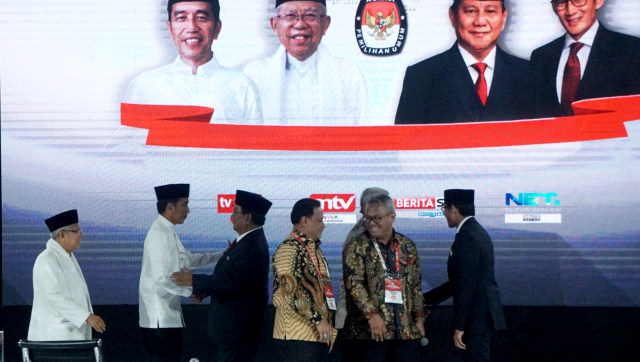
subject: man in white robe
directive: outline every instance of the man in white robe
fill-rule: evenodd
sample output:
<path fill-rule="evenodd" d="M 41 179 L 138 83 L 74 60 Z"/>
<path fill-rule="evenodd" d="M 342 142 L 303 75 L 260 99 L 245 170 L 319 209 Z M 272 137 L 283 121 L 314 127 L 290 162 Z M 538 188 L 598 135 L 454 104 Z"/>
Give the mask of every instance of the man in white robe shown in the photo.
<path fill-rule="evenodd" d="M 35 341 L 77 340 L 88 340 L 92 338 L 91 327 L 102 334 L 106 328 L 105 322 L 93 312 L 88 289 L 80 267 L 73 253 L 80 245 L 83 234 L 78 224 L 78 217 L 77 210 L 69 210 L 44 220 L 52 234 L 45 249 L 36 259 L 33 270 L 33 285 L 34 295 L 32 312 L 27 339 Z"/>
<path fill-rule="evenodd" d="M 183 223 L 188 213 L 189 184 L 170 184 L 155 187 L 158 215 L 145 237 L 142 266 L 139 284 L 139 324 L 142 329 L 145 346 L 153 361 L 180 361 L 182 330 L 185 326 L 181 308 L 181 297 L 189 297 L 199 303 L 201 298 L 193 293 L 193 288 L 177 286 L 170 279 L 172 273 L 181 271 L 185 267 L 190 269 L 212 265 L 220 259 L 222 253 L 191 253 L 184 248 L 174 229 L 174 225 Z"/>
<path fill-rule="evenodd" d="M 355 64 L 348 60 L 335 57 L 319 43 L 329 27 L 331 19 L 326 13 L 325 1 L 276 0 L 276 15 L 270 19 L 271 26 L 281 43 L 279 49 L 270 57 L 249 63 L 243 71 L 255 82 L 260 94 L 264 123 L 274 125 L 343 126 L 350 126 L 368 124 L 368 91 L 363 75 Z"/>

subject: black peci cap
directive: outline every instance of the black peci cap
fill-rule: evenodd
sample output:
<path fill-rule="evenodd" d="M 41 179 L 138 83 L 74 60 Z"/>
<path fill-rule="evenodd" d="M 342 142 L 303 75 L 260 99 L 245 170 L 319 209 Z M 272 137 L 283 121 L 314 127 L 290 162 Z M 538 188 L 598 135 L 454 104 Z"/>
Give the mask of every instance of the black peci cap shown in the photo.
<path fill-rule="evenodd" d="M 190 184 L 168 184 L 166 185 L 158 186 L 154 187 L 157 199 L 158 200 L 162 200 L 182 198 L 188 198 L 189 194 Z"/>
<path fill-rule="evenodd" d="M 444 203 L 447 205 L 454 205 L 459 208 L 462 207 L 474 207 L 474 190 L 470 189 L 449 189 L 444 191 Z"/>
<path fill-rule="evenodd" d="M 242 207 L 243 212 L 255 213 L 260 215 L 265 216 L 269 210 L 272 204 L 270 201 L 260 195 L 253 193 L 241 190 L 236 190 L 235 204 Z"/>
<path fill-rule="evenodd" d="M 45 222 L 50 232 L 52 232 L 66 226 L 78 223 L 78 218 L 77 209 L 72 209 L 74 210 L 69 210 L 56 215 L 49 218 L 45 220 Z"/>

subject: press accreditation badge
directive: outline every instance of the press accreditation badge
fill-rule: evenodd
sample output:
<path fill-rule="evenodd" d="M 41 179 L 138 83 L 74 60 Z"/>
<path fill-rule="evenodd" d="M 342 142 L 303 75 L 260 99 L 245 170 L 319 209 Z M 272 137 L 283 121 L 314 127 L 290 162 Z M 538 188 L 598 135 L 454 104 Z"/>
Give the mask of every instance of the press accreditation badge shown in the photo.
<path fill-rule="evenodd" d="M 389 278 L 385 280 L 385 303 L 402 304 L 402 279 L 397 279 Z"/>
<path fill-rule="evenodd" d="M 337 310 L 333 288 L 329 285 L 325 286 L 325 295 L 328 307 L 331 310 Z"/>

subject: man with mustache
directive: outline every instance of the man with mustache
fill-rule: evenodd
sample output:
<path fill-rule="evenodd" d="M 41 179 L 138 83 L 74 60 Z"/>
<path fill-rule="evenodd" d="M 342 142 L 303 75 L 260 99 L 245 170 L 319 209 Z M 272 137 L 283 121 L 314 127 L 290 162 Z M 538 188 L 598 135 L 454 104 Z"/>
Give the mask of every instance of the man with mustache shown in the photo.
<path fill-rule="evenodd" d="M 326 2 L 322 0 L 309 1 L 287 0 L 276 0 L 276 16 L 271 18 L 270 23 L 281 44 L 276 53 L 267 58 L 250 63 L 243 70 L 255 83 L 260 93 L 265 124 L 327 126 L 342 126 L 359 125 L 367 120 L 368 92 L 364 79 L 359 69 L 348 60 L 335 57 L 319 43 L 331 24 L 331 17 L 326 14 Z"/>
<path fill-rule="evenodd" d="M 94 314 L 87 285 L 74 253 L 81 246 L 83 232 L 79 225 L 77 209 L 63 212 L 46 219 L 45 222 L 50 232 L 50 238 L 46 244 L 46 249 L 38 255 L 33 268 L 33 304 L 28 332 L 28 339 L 34 341 L 88 340 L 92 338 L 92 327 L 96 332 L 103 333 L 106 329 L 106 325 L 102 318 Z"/>

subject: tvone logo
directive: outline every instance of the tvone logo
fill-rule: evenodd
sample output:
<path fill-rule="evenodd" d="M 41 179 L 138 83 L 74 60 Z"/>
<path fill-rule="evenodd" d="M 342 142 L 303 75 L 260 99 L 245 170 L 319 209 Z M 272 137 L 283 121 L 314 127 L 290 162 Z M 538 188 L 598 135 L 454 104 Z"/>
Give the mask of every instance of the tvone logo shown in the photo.
<path fill-rule="evenodd" d="M 506 193 L 506 205 L 511 205 L 511 202 L 513 202 L 517 205 L 522 206 L 559 206 L 560 204 L 557 193 L 519 193 L 517 199 L 512 193 Z"/>
<path fill-rule="evenodd" d="M 235 194 L 219 194 L 217 199 L 217 203 L 218 213 L 232 213 L 233 211 L 234 206 L 235 202 Z"/>
<path fill-rule="evenodd" d="M 356 206 L 355 201 L 355 194 L 311 194 L 310 198 L 320 201 L 323 212 L 351 212 L 355 211 Z"/>

